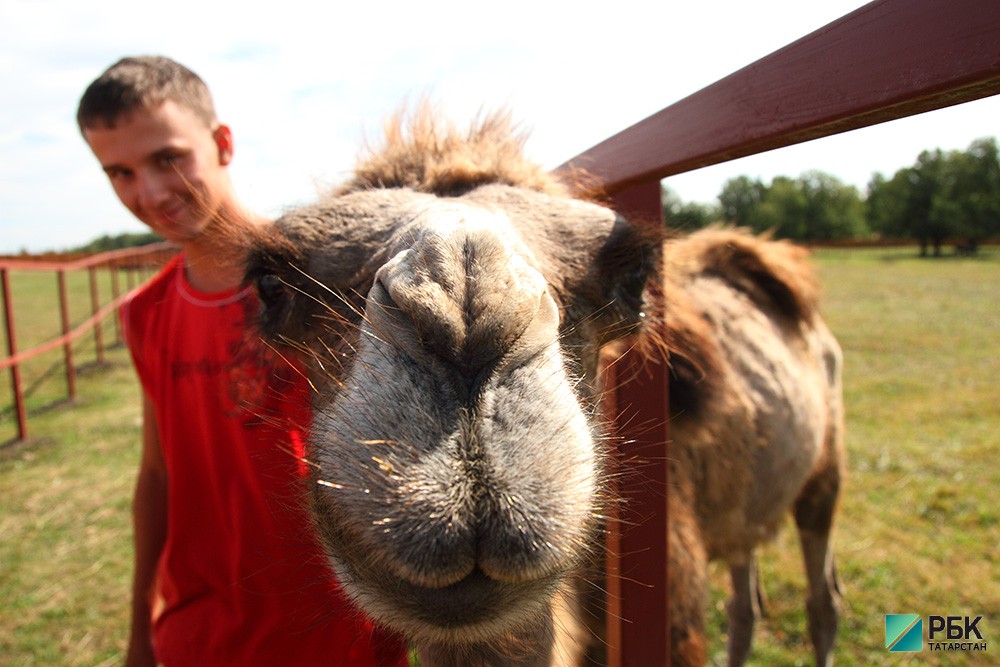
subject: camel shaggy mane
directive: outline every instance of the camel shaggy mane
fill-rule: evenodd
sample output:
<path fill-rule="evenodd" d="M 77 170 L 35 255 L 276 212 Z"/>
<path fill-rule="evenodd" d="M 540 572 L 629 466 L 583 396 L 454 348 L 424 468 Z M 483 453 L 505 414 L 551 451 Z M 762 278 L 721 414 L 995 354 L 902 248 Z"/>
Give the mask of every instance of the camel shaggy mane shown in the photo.
<path fill-rule="evenodd" d="M 457 196 L 485 184 L 506 184 L 549 194 L 565 196 L 569 193 L 564 184 L 552 174 L 526 158 L 523 150 L 527 135 L 518 131 L 509 112 L 500 110 L 484 114 L 464 131 L 452 123 L 446 123 L 427 101 L 423 101 L 411 113 L 404 107 L 385 123 L 382 145 L 370 149 L 356 164 L 353 177 L 336 191 L 339 195 L 363 189 L 386 188 L 406 188 L 442 196 Z"/>

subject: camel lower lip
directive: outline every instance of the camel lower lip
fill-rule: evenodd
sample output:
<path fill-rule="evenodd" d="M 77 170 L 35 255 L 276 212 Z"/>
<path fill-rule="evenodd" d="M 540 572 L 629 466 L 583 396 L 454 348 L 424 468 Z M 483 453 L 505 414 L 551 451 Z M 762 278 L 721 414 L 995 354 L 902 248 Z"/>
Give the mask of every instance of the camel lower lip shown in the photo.
<path fill-rule="evenodd" d="M 445 629 L 457 628 L 492 621 L 524 597 L 526 591 L 547 589 L 551 583 L 541 580 L 515 584 L 494 580 L 477 568 L 461 581 L 442 587 L 426 587 L 399 580 L 397 592 L 408 598 L 413 612 L 426 623 Z"/>
<path fill-rule="evenodd" d="M 467 624 L 483 613 L 488 606 L 483 604 L 483 599 L 492 599 L 501 583 L 491 579 L 477 568 L 462 580 L 443 587 L 425 587 L 401 581 L 401 587 L 412 596 L 418 607 L 424 610 L 423 615 L 427 620 L 444 627 L 454 627 Z"/>

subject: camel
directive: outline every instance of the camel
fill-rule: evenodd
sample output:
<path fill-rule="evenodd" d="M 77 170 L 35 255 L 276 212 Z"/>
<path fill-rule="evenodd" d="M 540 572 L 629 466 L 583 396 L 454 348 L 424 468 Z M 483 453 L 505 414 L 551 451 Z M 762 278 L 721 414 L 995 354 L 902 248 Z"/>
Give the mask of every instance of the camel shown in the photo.
<path fill-rule="evenodd" d="M 672 660 L 678 665 L 705 663 L 706 566 L 711 558 L 725 559 L 732 571 L 729 652 L 732 665 L 745 661 L 758 608 L 754 548 L 773 535 L 786 512 L 794 512 L 808 573 L 810 631 L 818 664 L 829 664 L 841 602 L 829 537 L 843 470 L 839 347 L 817 312 L 818 285 L 799 248 L 721 227 L 674 238 L 655 226 L 634 224 L 600 203 L 573 198 L 567 185 L 523 156 L 524 139 L 504 113 L 485 116 L 466 133 L 424 111 L 389 125 L 384 146 L 361 159 L 351 180 L 315 203 L 287 212 L 268 233 L 252 240 L 247 273 L 261 299 L 260 333 L 275 344 L 297 348 L 308 361 L 315 399 L 308 458 L 315 471 L 309 495 L 317 532 L 344 591 L 369 617 L 408 636 L 427 665 L 580 665 L 595 643 L 580 601 L 591 564 L 601 558 L 603 518 L 617 500 L 608 465 L 616 436 L 602 415 L 602 360 L 621 346 L 640 349 L 654 363 L 670 364 L 670 557 Z"/>

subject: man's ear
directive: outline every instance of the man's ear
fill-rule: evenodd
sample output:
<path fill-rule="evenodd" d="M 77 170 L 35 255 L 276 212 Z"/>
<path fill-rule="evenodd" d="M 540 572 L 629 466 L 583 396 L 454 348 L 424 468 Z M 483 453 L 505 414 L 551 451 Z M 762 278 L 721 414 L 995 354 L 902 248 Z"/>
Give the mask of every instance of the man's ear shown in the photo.
<path fill-rule="evenodd" d="M 213 131 L 213 138 L 218 148 L 220 165 L 225 166 L 231 162 L 234 148 L 232 134 L 230 128 L 226 125 L 220 125 Z"/>

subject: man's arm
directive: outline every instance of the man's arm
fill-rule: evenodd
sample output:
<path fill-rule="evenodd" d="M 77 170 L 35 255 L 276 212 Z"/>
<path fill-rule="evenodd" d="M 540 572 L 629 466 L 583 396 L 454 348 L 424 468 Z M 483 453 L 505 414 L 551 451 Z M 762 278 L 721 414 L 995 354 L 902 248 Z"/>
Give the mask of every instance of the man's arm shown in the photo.
<path fill-rule="evenodd" d="M 158 562 L 166 540 L 167 522 L 167 472 L 159 440 L 155 411 L 148 397 L 144 395 L 143 450 L 137 479 L 133 504 L 133 517 L 135 552 L 135 566 L 133 582 L 130 636 L 126 666 L 156 665 L 152 644 L 151 620 Z"/>

